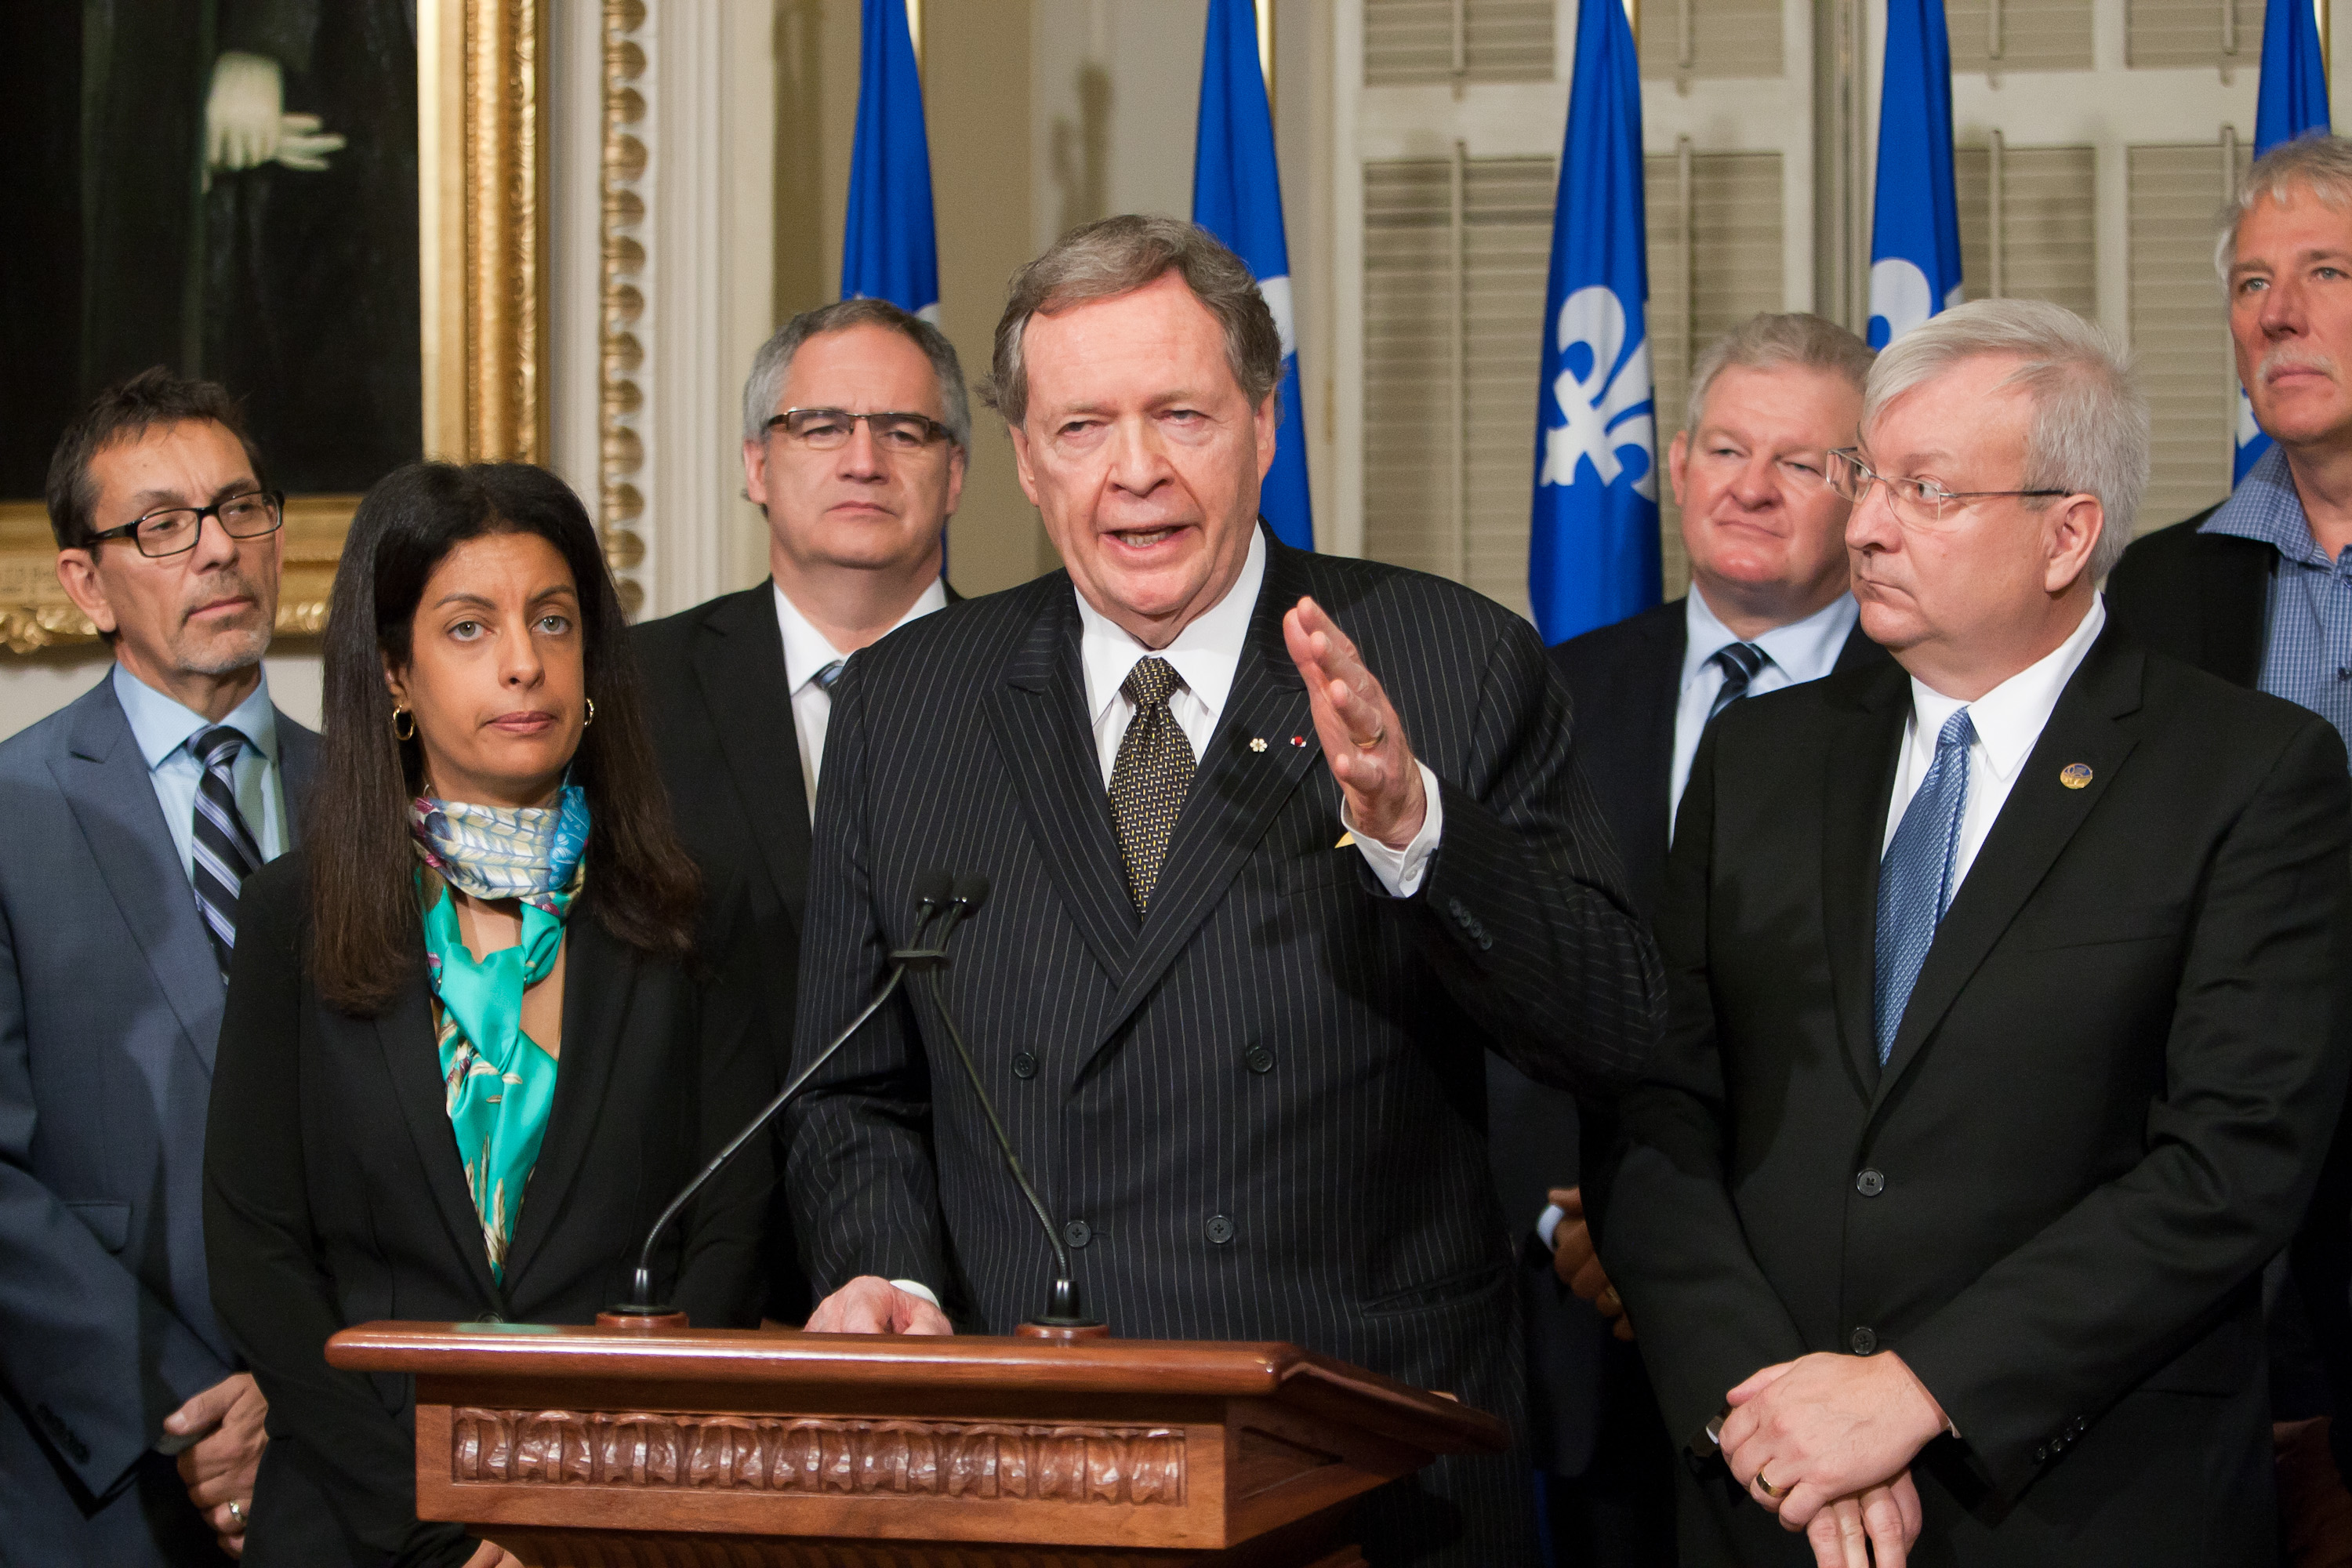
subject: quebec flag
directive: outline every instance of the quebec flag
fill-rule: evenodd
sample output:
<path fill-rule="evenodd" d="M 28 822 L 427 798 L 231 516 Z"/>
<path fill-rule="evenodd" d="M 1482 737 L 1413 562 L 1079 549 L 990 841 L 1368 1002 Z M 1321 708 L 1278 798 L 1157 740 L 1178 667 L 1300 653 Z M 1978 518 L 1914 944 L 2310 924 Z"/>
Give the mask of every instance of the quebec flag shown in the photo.
<path fill-rule="evenodd" d="M 904 0 L 863 0 L 860 83 L 849 185 L 841 286 L 842 298 L 881 298 L 937 324 L 940 295 L 933 205 L 921 83 Z"/>
<path fill-rule="evenodd" d="M 2331 127 L 2326 79 L 2312 0 L 2269 0 L 2264 23 L 2253 150 L 2257 158 L 2279 144 L 2312 132 L 2326 132 Z M 2257 426 L 2242 387 L 2237 392 L 2233 483 L 2242 480 L 2271 443 Z"/>
<path fill-rule="evenodd" d="M 1873 232 L 1868 342 L 1879 349 L 1961 300 L 1962 273 L 1955 184 L 1949 51 L 1942 0 L 1889 0 L 1881 100 Z"/>
<path fill-rule="evenodd" d="M 1280 334 L 1283 360 L 1279 390 L 1281 416 L 1275 458 L 1261 492 L 1260 512 L 1284 542 L 1309 551 L 1315 546 L 1303 429 L 1295 320 L 1270 107 L 1260 61 L 1255 6 L 1250 0 L 1210 0 L 1197 127 L 1192 217 L 1241 258 L 1255 276 Z"/>
<path fill-rule="evenodd" d="M 1646 242 L 1637 56 L 1627 16 L 1618 0 L 1585 0 L 1580 4 L 1569 115 L 1560 167 L 1543 332 L 1529 555 L 1529 595 L 1535 619 L 1545 642 L 1556 643 L 1656 604 L 1661 595 L 1658 487 L 1651 353 L 1646 335 Z"/>

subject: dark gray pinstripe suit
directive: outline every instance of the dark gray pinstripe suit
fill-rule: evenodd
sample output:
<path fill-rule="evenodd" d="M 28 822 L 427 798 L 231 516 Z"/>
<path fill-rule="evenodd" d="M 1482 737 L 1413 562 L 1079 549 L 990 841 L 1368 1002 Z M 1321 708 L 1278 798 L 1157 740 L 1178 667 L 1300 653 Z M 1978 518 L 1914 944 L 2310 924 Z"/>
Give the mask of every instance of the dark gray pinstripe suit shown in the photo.
<path fill-rule="evenodd" d="M 912 887 L 932 868 L 987 875 L 990 903 L 956 938 L 948 994 L 1027 1167 L 1076 1247 L 1072 1258 L 1087 1305 L 1126 1338 L 1287 1339 L 1519 1419 L 1522 1396 L 1510 1251 L 1485 1165 L 1483 1064 L 1491 1047 L 1541 1081 L 1605 1093 L 1640 1067 L 1659 1024 L 1662 974 L 1651 942 L 1626 907 L 1606 825 L 1570 759 L 1568 700 L 1531 628 L 1488 600 L 1443 581 L 1390 567 L 1296 552 L 1271 541 L 1265 582 L 1224 711 L 1201 762 L 1146 921 L 1128 900 L 1081 687 L 1076 606 L 1066 574 L 945 610 L 860 653 L 835 690 L 802 957 L 799 1048 L 820 1046 L 854 1011 L 912 929 Z M 793 1114 L 789 1180 L 812 1278 L 822 1293 L 861 1273 L 925 1280 L 964 1321 L 1000 1334 L 1043 1307 L 1051 1254 L 1008 1179 L 929 1003 L 896 1003 L 846 1048 Z M 1444 788 L 1444 836 L 1416 898 L 1390 900 L 1341 833 L 1339 799 L 1279 630 L 1282 611 L 1310 592 L 1356 640 Z M 1439 1464 L 1413 1492 L 1383 1493 L 1367 1540 L 1380 1559 L 1507 1563 L 1532 1557 L 1524 1457 Z"/>

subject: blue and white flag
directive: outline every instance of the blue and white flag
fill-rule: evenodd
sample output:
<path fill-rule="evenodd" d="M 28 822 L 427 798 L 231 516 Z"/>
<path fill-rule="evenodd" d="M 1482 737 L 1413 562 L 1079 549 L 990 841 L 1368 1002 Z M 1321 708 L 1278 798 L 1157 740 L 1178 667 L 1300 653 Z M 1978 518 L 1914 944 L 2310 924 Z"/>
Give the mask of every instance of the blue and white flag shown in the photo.
<path fill-rule="evenodd" d="M 1652 361 L 1646 332 L 1646 237 L 1637 55 L 1628 20 L 1618 0 L 1586 0 L 1580 5 L 1569 114 L 1560 167 L 1543 332 L 1529 553 L 1529 595 L 1535 620 L 1546 642 L 1559 642 L 1658 603 L 1662 589 Z"/>
<path fill-rule="evenodd" d="M 2256 158 L 2280 144 L 2314 131 L 2326 132 L 2332 129 L 2326 79 L 2315 16 L 2311 0 L 2268 0 L 2264 24 L 2253 149 Z M 2242 386 L 2237 391 L 2233 482 L 2242 479 L 2271 443 L 2257 425 Z"/>
<path fill-rule="evenodd" d="M 904 0 L 863 0 L 860 84 L 850 176 L 841 285 L 841 297 L 883 299 L 937 324 L 940 295 L 932 195 L 921 82 Z"/>
<path fill-rule="evenodd" d="M 1314 543 L 1293 304 L 1270 105 L 1261 68 L 1255 6 L 1250 0 L 1210 0 L 1196 136 L 1192 217 L 1238 255 L 1256 277 L 1280 335 L 1283 359 L 1279 389 L 1281 415 L 1275 458 L 1262 487 L 1260 511 L 1283 542 L 1310 551 Z"/>
<path fill-rule="evenodd" d="M 1868 342 L 1879 349 L 1961 300 L 1962 273 L 1954 171 L 1954 147 L 1949 49 L 1942 0 L 1889 0 L 1883 76 L 1874 212 Z"/>

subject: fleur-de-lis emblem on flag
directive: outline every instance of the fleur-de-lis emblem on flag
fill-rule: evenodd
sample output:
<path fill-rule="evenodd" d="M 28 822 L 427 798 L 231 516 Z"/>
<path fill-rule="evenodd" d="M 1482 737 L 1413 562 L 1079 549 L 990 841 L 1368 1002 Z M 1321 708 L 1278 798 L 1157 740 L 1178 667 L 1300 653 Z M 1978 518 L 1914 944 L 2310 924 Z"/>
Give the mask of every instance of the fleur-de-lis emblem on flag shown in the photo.
<path fill-rule="evenodd" d="M 1654 501 L 1657 493 L 1652 366 L 1646 337 L 1626 349 L 1627 312 L 1612 289 L 1594 284 L 1571 292 L 1561 305 L 1557 325 L 1559 373 L 1552 382 L 1551 395 L 1565 423 L 1547 426 L 1543 460 L 1537 483 L 1573 487 L 1578 481 L 1580 465 L 1588 464 L 1602 486 L 1613 485 L 1622 473 L 1634 469 L 1633 490 Z M 1638 464 L 1619 455 L 1629 450 L 1639 454 Z M 1579 349 L 1585 367 L 1578 371 Z"/>

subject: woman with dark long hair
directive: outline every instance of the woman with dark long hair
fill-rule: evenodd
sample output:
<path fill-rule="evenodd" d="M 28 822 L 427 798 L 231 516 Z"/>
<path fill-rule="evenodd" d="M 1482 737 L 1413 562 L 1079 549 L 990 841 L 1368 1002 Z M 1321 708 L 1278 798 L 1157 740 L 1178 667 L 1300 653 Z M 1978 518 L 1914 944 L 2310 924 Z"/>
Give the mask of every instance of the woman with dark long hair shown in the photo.
<path fill-rule="evenodd" d="M 361 503 L 338 569 L 325 644 L 324 750 L 303 849 L 246 882 L 207 1128 L 205 1226 L 215 1305 L 269 1403 L 269 1432 L 246 1542 L 248 1563 L 495 1565 L 514 1561 L 453 1525 L 415 1519 L 412 1386 L 328 1368 L 323 1343 L 339 1328 L 374 1319 L 583 1322 L 625 1294 L 639 1240 L 667 1201 L 772 1090 L 775 1080 L 740 884 L 704 876 L 677 843 L 645 732 L 623 615 L 587 515 L 562 482 L 531 466 L 422 464 L 389 475 Z M 756 1322 L 756 1255 L 769 1163 L 760 1145 L 695 1202 L 655 1260 L 656 1288 L 702 1327 Z"/>

